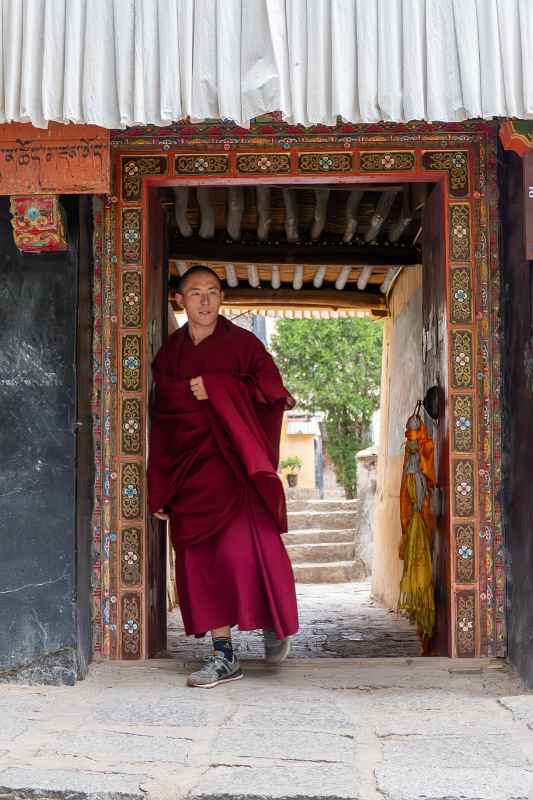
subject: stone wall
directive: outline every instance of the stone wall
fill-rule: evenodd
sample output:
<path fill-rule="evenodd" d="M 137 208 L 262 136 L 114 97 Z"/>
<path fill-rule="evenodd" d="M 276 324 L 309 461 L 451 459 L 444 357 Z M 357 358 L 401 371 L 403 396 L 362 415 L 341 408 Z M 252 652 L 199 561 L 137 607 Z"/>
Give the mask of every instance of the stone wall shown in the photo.
<path fill-rule="evenodd" d="M 92 489 L 92 467 L 85 470 L 86 483 L 79 487 L 85 499 L 80 503 L 77 522 L 77 435 L 91 441 L 90 424 L 78 435 L 78 407 L 88 408 L 77 394 L 77 327 L 84 312 L 78 314 L 79 218 L 77 197 L 67 200 L 70 249 L 65 253 L 22 256 L 14 246 L 10 227 L 8 198 L 0 198 L 0 530 L 0 680 L 13 680 L 72 683 L 85 672 L 90 652 L 89 597 L 90 547 L 89 520 Z M 90 375 L 90 343 L 83 350 L 89 363 L 85 373 Z M 84 460 L 92 466 L 92 451 L 89 446 Z M 90 380 L 84 384 L 87 397 L 90 391 Z M 90 337 L 90 326 L 85 325 L 85 335 Z"/>

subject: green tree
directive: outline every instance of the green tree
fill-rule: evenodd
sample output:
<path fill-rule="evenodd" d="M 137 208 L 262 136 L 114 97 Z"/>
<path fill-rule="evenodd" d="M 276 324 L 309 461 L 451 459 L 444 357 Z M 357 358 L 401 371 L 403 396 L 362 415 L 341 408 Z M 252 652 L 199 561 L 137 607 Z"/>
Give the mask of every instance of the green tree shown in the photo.
<path fill-rule="evenodd" d="M 298 407 L 304 410 L 323 413 L 326 451 L 334 466 L 338 482 L 344 487 L 347 497 L 354 497 L 356 490 L 356 452 L 369 445 L 368 436 L 373 412 L 379 406 L 382 342 L 382 324 L 371 320 L 350 318 L 330 320 L 281 320 L 272 339 L 271 348 L 287 386 L 297 401 Z"/>

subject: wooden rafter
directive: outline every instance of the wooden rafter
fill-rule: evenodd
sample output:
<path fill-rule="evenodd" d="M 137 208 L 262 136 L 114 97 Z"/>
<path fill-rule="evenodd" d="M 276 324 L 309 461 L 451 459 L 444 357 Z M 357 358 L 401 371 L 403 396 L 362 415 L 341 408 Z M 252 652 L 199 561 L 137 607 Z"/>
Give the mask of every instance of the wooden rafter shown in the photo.
<path fill-rule="evenodd" d="M 380 197 L 375 211 L 371 219 L 369 227 L 364 237 L 366 242 L 369 243 L 375 240 L 378 234 L 389 215 L 396 197 L 396 193 L 392 192 L 383 192 Z"/>

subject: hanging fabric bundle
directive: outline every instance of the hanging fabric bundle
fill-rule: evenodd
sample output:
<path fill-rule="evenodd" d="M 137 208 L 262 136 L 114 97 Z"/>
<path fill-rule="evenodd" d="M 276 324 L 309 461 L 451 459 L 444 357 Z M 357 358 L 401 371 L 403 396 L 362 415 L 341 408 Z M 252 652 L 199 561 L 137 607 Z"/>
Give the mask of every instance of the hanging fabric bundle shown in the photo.
<path fill-rule="evenodd" d="M 430 504 L 432 490 L 435 486 L 434 445 L 419 415 L 420 405 L 418 403 L 415 412 L 407 421 L 405 454 L 400 496 L 400 506 L 402 533 L 399 555 L 404 562 L 403 573 L 400 586 L 399 610 L 406 612 L 413 623 L 417 625 L 418 633 L 422 641 L 422 651 L 427 654 L 435 623 L 435 605 L 432 575 L 432 542 L 435 523 Z"/>

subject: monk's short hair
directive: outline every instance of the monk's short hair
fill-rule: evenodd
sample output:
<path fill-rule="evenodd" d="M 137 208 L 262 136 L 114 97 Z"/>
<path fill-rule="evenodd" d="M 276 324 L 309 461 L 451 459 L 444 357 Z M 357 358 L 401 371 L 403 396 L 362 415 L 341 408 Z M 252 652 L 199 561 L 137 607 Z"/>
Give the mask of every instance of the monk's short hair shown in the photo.
<path fill-rule="evenodd" d="M 222 284 L 221 280 L 215 271 L 206 265 L 198 264 L 193 265 L 180 277 L 175 290 L 180 294 L 183 294 L 185 289 L 186 284 L 190 277 L 199 273 L 206 273 L 215 278 L 221 290 L 222 290 Z"/>

